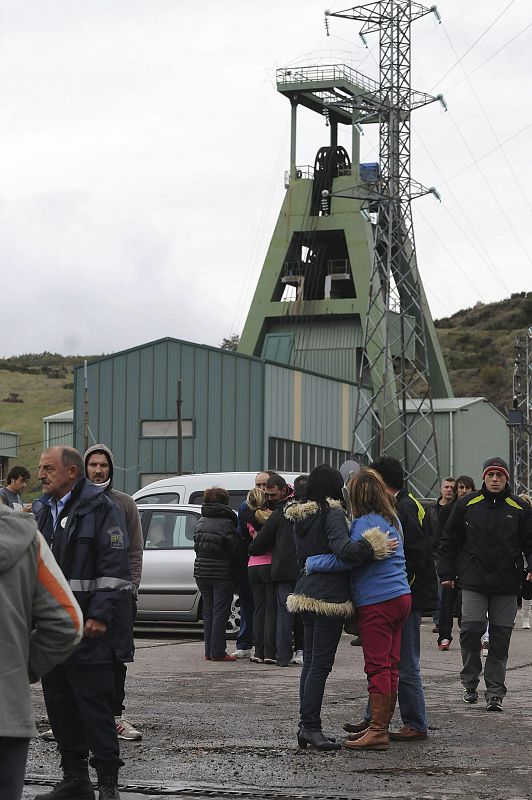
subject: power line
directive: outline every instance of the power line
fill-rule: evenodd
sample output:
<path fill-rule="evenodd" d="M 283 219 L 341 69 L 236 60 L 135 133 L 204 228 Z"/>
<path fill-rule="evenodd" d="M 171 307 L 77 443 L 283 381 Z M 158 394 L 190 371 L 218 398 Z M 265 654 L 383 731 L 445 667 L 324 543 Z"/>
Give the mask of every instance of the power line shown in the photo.
<path fill-rule="evenodd" d="M 506 162 L 507 166 L 515 181 L 528 207 L 532 212 L 532 206 L 516 173 L 513 166 L 501 145 L 500 141 L 489 116 L 486 112 L 475 90 L 469 77 L 466 75 L 469 86 L 486 121 L 497 143 Z M 451 47 L 455 53 L 455 48 L 445 27 L 444 32 Z M 530 260 L 527 250 L 522 243 L 516 231 L 515 233 L 519 241 L 526 256 Z"/>
<path fill-rule="evenodd" d="M 491 149 L 478 158 L 449 177 L 440 182 L 438 186 L 444 186 L 448 184 L 453 180 L 468 170 L 475 166 L 475 164 L 485 159 L 494 153 L 503 148 L 503 146 L 523 133 L 532 127 L 532 121 L 518 131 L 505 139 L 497 145 L 497 147 Z"/>
<path fill-rule="evenodd" d="M 467 223 L 471 232 L 474 234 L 478 242 L 478 247 L 456 217 L 452 213 L 448 205 L 443 203 L 443 205 L 447 212 L 463 235 L 487 266 L 501 286 L 506 292 L 511 293 L 510 289 L 506 284 L 500 275 L 495 265 L 492 261 L 474 227 L 470 221 L 466 212 L 462 206 L 459 200 L 454 194 L 451 188 L 451 195 L 454 203 Z M 439 174 L 442 175 L 439 166 L 426 146 L 422 137 L 418 137 L 422 146 L 430 160 L 431 160 Z"/>
<path fill-rule="evenodd" d="M 476 293 L 478 293 L 478 285 L 470 277 L 467 270 L 464 270 L 463 264 L 460 264 L 456 256 L 451 251 L 446 243 L 441 237 L 437 231 L 424 214 L 416 207 L 416 216 L 420 216 L 433 235 L 439 242 L 444 249 L 451 260 L 459 270 L 460 280 L 466 280 Z M 437 300 L 447 313 L 448 316 L 451 316 L 453 312 L 451 312 L 442 300 L 441 296 L 437 296 Z M 448 210 L 444 204 L 443 206 L 447 212 Z"/>
<path fill-rule="evenodd" d="M 461 56 L 457 57 L 457 60 L 447 71 L 432 88 L 431 92 L 458 66 L 465 57 L 481 40 L 515 2 L 517 0 L 511 0 L 507 5 L 485 29 L 480 35 L 466 50 Z M 456 51 L 455 54 L 457 56 Z"/>
<path fill-rule="evenodd" d="M 41 439 L 33 442 L 7 446 L 2 448 L 2 450 L 16 450 L 29 447 L 36 445 L 44 446 L 44 441 L 45 440 Z M 60 439 L 64 439 L 65 434 L 62 435 L 51 437 L 47 440 L 50 442 L 55 441 Z M 73 435 L 81 432 L 83 427 L 81 427 L 73 431 Z"/>
<path fill-rule="evenodd" d="M 446 89 L 446 94 L 448 94 L 461 83 L 476 72 L 498 54 L 530 28 L 532 27 L 532 22 L 530 22 L 516 34 L 497 50 L 468 73 L 450 87 Z"/>
<path fill-rule="evenodd" d="M 514 235 L 527 260 L 532 264 L 532 259 L 512 221 L 503 207 L 480 165 L 452 114 L 449 111 L 449 116 L 457 132 L 467 149 L 469 154 L 473 160 L 493 199 Z M 489 119 L 472 86 L 468 76 L 466 76 L 474 96 L 498 144 L 498 138 Z M 518 186 L 525 197 L 527 203 L 532 211 L 532 208 L 516 175 L 502 147 L 501 151 Z M 445 35 L 454 53 L 457 52 L 445 28 L 444 29 Z"/>

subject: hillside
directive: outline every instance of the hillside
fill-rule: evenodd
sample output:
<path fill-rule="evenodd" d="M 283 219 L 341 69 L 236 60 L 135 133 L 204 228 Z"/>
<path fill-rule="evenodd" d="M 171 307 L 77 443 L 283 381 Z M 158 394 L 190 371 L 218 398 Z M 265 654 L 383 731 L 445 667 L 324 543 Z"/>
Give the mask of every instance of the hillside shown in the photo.
<path fill-rule="evenodd" d="M 504 413 L 512 405 L 512 384 L 515 340 L 526 332 L 532 324 L 532 292 L 522 292 L 504 300 L 489 304 L 477 303 L 473 308 L 461 310 L 450 317 L 437 320 L 435 324 L 455 395 L 460 396 L 484 396 Z"/>
<path fill-rule="evenodd" d="M 435 324 L 456 396 L 485 396 L 503 412 L 511 406 L 514 344 L 517 337 L 524 334 L 532 323 L 532 292 L 514 295 L 510 298 L 490 304 L 477 303 L 473 308 L 461 310 L 449 317 L 437 320 Z M 16 392 L 24 402 L 20 403 L 0 402 L 0 429 L 18 432 L 21 436 L 20 456 L 16 461 L 27 466 L 32 476 L 26 499 L 38 495 L 37 466 L 42 447 L 42 417 L 73 408 L 73 368 L 85 358 L 44 353 L 23 355 L 7 359 L 0 359 L 0 401 Z M 95 356 L 87 356 L 88 361 Z"/>
<path fill-rule="evenodd" d="M 20 433 L 19 458 L 10 462 L 11 465 L 19 463 L 27 467 L 31 474 L 31 479 L 25 499 L 36 496 L 40 493 L 40 484 L 37 478 L 37 467 L 42 448 L 43 425 L 41 418 L 73 407 L 73 367 L 84 361 L 83 357 L 65 357 L 58 354 L 42 353 L 44 354 L 27 354 L 7 359 L 0 359 L 0 429 Z M 1 402 L 12 393 L 16 393 L 23 402 Z"/>

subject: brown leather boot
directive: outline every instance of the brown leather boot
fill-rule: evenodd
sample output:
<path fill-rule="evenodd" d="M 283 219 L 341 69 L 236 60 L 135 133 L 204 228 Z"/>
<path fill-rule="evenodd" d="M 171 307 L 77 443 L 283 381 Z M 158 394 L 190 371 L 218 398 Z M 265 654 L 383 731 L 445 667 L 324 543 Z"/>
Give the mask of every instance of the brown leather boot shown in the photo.
<path fill-rule="evenodd" d="M 364 732 L 368 729 L 370 724 L 369 720 L 364 719 L 358 723 L 346 723 L 343 725 L 343 729 L 350 734 L 359 734 Z M 348 738 L 354 738 L 349 736 Z"/>
<path fill-rule="evenodd" d="M 369 728 L 357 740 L 348 740 L 344 742 L 344 747 L 353 750 L 387 750 L 389 745 L 388 727 L 391 717 L 391 699 L 390 695 L 385 695 L 371 694 L 370 699 L 371 719 Z"/>
<path fill-rule="evenodd" d="M 347 723 L 343 726 L 345 731 L 351 731 L 347 738 L 348 741 L 355 741 L 361 738 L 366 732 L 370 725 L 369 721 L 364 720 L 363 722 L 358 725 L 351 725 Z M 397 692 L 390 695 L 390 711 L 388 725 L 389 725 L 394 715 L 397 699 Z M 358 731 L 354 732 L 357 727 Z M 390 738 L 394 738 L 391 735 L 390 733 Z"/>

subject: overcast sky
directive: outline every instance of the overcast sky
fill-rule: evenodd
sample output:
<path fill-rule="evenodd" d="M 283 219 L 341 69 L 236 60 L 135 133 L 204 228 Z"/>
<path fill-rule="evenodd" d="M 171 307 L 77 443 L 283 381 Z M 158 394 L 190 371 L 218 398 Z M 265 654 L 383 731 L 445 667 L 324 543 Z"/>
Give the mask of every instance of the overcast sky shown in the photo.
<path fill-rule="evenodd" d="M 377 79 L 377 36 L 368 37 L 369 50 L 360 43 L 357 24 L 336 18 L 330 21 L 331 37 L 324 36 L 323 9 L 329 3 L 332 11 L 348 7 L 326 0 L 73 0 L 0 0 L 0 248 L 2 328 L 0 350 L 3 355 L 49 350 L 69 354 L 94 354 L 115 351 L 167 336 L 218 346 L 225 336 L 241 332 L 284 194 L 283 177 L 289 161 L 289 102 L 275 90 L 275 69 L 280 66 L 345 63 Z M 416 112 L 413 122 L 413 178 L 441 192 L 441 205 L 431 196 L 414 201 L 414 216 L 419 266 L 434 318 L 531 288 L 532 230 L 531 86 L 532 6 L 527 0 L 440 0 L 441 26 L 430 15 L 416 22 L 413 29 L 413 88 L 446 96 L 448 113 L 435 104 Z M 298 164 L 312 164 L 318 147 L 328 143 L 328 131 L 319 117 L 303 110 L 299 118 Z M 367 130 L 362 140 L 362 160 L 377 161 L 376 132 Z M 339 143 L 349 146 L 349 130 L 343 129 Z"/>

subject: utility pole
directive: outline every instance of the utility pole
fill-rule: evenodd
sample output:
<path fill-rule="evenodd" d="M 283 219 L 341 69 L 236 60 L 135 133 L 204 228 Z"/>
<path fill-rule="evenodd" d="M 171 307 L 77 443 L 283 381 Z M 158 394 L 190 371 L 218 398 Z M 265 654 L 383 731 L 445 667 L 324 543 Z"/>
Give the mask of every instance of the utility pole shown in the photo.
<path fill-rule="evenodd" d="M 326 11 L 326 29 L 331 16 L 361 22 L 360 38 L 375 32 L 379 34 L 379 92 L 355 97 L 351 104 L 359 122 L 377 119 L 379 126 L 379 153 L 380 177 L 373 192 L 353 190 L 335 195 L 364 199 L 367 213 L 372 217 L 374 237 L 373 263 L 359 379 L 360 386 L 371 375 L 371 389 L 369 397 L 360 392 L 357 399 L 352 446 L 353 453 L 368 461 L 380 455 L 390 455 L 401 460 L 411 488 L 422 496 L 430 496 L 439 483 L 438 451 L 434 423 L 432 396 L 453 396 L 444 368 L 431 372 L 427 330 L 428 306 L 417 266 L 411 202 L 414 198 L 431 193 L 439 199 L 435 188 L 426 188 L 411 179 L 411 111 L 436 101 L 444 103 L 441 95 L 435 97 L 411 89 L 411 22 L 433 12 L 439 21 L 437 9 L 406 0 L 382 0 L 335 12 Z"/>
<path fill-rule="evenodd" d="M 83 425 L 84 443 L 84 452 L 86 452 L 89 446 L 89 425 L 88 402 L 88 375 L 87 360 L 84 360 L 84 412 L 83 417 L 84 421 Z"/>
<path fill-rule="evenodd" d="M 176 398 L 177 430 L 177 474 L 181 475 L 183 470 L 182 467 L 182 441 L 183 437 L 182 432 L 182 379 L 178 379 L 177 384 Z"/>

